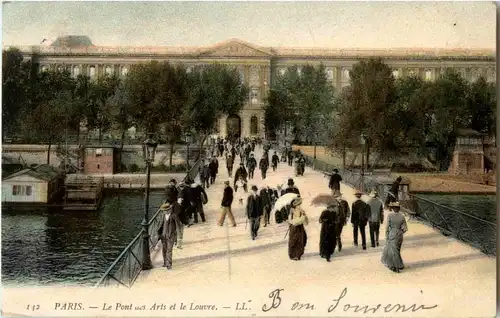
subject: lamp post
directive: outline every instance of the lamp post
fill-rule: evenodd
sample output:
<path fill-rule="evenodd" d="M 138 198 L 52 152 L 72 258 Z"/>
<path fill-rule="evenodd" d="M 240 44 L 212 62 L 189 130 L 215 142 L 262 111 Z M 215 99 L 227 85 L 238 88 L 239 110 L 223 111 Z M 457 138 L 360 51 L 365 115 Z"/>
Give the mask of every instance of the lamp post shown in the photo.
<path fill-rule="evenodd" d="M 192 135 L 190 133 L 186 133 L 185 136 L 185 142 L 187 146 L 187 152 L 186 156 L 187 166 L 187 170 L 188 172 L 190 168 L 189 157 L 190 151 L 189 147 L 191 142 L 192 142 Z"/>
<path fill-rule="evenodd" d="M 361 175 L 360 182 L 360 191 L 363 192 L 364 192 L 364 164 L 365 166 L 364 160 L 364 156 L 366 140 L 366 137 L 364 133 L 362 133 L 360 137 L 360 142 L 362 147 L 361 160 L 362 160 L 361 164 L 361 168 L 360 177 Z"/>
<path fill-rule="evenodd" d="M 149 134 L 149 136 L 144 142 L 143 149 L 143 153 L 146 164 L 147 174 L 144 205 L 144 219 L 142 223 L 143 231 L 143 257 L 142 270 L 149 270 L 153 268 L 151 260 L 149 241 L 149 202 L 150 182 L 151 166 L 154 160 L 155 152 L 157 144 L 152 138 L 152 134 Z"/>

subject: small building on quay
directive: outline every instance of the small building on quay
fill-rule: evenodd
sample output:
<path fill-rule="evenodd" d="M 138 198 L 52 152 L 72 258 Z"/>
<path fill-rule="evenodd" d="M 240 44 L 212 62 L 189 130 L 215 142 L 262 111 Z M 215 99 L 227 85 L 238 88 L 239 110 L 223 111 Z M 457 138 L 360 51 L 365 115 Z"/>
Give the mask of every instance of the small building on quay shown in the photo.
<path fill-rule="evenodd" d="M 56 201 L 61 197 L 64 183 L 64 173 L 60 169 L 44 164 L 22 170 L 14 173 L 6 177 L 2 180 L 2 204 L 49 204 Z"/>

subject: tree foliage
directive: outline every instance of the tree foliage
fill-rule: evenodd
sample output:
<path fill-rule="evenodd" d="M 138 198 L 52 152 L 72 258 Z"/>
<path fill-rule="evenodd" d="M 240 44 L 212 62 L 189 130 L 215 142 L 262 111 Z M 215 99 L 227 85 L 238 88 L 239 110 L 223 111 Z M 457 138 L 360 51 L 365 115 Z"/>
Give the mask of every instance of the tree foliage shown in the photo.
<path fill-rule="evenodd" d="M 334 93 L 332 84 L 327 80 L 325 69 L 322 64 L 317 68 L 307 65 L 298 70 L 296 66 L 288 68 L 284 75 L 279 77 L 271 89 L 264 108 L 266 129 L 272 132 L 276 131 L 286 125 L 291 125 L 293 128 L 294 138 L 302 142 L 311 143 L 323 142 L 326 137 L 326 128 L 333 118 L 334 108 Z"/>

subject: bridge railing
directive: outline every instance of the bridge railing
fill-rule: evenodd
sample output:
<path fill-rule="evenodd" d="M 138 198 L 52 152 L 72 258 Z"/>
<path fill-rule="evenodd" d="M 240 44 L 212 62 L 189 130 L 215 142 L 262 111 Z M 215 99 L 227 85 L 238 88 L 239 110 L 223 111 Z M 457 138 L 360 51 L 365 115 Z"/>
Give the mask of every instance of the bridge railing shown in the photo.
<path fill-rule="evenodd" d="M 448 207 L 410 193 L 399 193 L 405 199 L 400 201 L 403 211 L 430 225 L 435 228 L 439 229 L 444 235 L 454 237 L 480 250 L 487 255 L 496 255 L 496 246 L 497 224 L 472 214 Z M 368 191 L 377 190 L 380 198 L 385 199 L 389 194 L 389 186 L 376 181 L 373 176 L 364 175 L 364 188 Z M 345 169 L 341 171 L 343 182 L 355 188 L 360 188 L 361 176 L 359 172 Z M 331 174 L 332 170 L 337 167 L 325 162 L 306 156 L 306 161 L 307 165 L 312 167 L 316 170 Z"/>
<path fill-rule="evenodd" d="M 142 258 L 143 252 L 142 235 L 143 231 L 141 230 L 121 253 L 106 271 L 99 281 L 93 287 L 117 287 L 124 286 L 130 288 L 140 274 L 142 267 Z M 149 227 L 150 253 L 154 250 L 159 241 L 158 231 L 162 224 L 162 214 L 159 208 L 158 209 L 149 221 Z M 188 172 L 183 181 L 186 181 L 187 178 L 195 179 L 201 164 L 201 159 L 198 159 Z"/>

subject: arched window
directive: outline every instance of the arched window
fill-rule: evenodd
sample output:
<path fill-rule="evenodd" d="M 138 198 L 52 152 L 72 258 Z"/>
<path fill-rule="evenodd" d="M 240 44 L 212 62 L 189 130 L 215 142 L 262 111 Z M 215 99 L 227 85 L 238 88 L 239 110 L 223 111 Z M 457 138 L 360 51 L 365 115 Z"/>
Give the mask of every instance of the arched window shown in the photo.
<path fill-rule="evenodd" d="M 425 80 L 428 81 L 432 81 L 433 79 L 433 74 L 432 70 L 428 69 L 426 70 L 425 71 Z"/>
<path fill-rule="evenodd" d="M 399 78 L 399 70 L 395 69 L 397 70 L 393 70 L 392 73 L 392 74 L 395 79 Z"/>
<path fill-rule="evenodd" d="M 344 82 L 345 81 L 349 81 L 350 79 L 350 70 L 346 68 L 344 68 L 342 73 L 343 77 Z"/>
<path fill-rule="evenodd" d="M 61 65 L 57 67 L 57 71 L 59 72 L 63 72 L 64 70 L 63 65 L 62 67 Z"/>
<path fill-rule="evenodd" d="M 302 67 L 298 66 L 300 67 L 297 67 L 297 72 L 298 76 L 301 76 L 302 74 Z"/>
<path fill-rule="evenodd" d="M 45 65 L 43 66 L 42 66 L 41 70 L 42 72 L 46 72 L 49 71 L 49 67 Z"/>
<path fill-rule="evenodd" d="M 334 80 L 334 72 L 333 68 L 327 68 L 326 71 L 326 75 L 328 80 L 330 81 Z"/>
<path fill-rule="evenodd" d="M 280 68 L 279 70 L 279 74 L 280 76 L 284 76 L 286 72 L 286 69 L 284 68 Z"/>
<path fill-rule="evenodd" d="M 96 70 L 95 66 L 90 66 L 89 69 L 89 76 L 93 78 L 94 77 L 96 76 Z"/>
<path fill-rule="evenodd" d="M 78 77 L 76 76 L 80 75 L 80 67 L 78 66 L 74 66 L 73 71 L 73 72 L 74 77 Z"/>
<path fill-rule="evenodd" d="M 258 104 L 259 94 L 259 89 L 257 88 L 252 88 L 250 92 L 250 103 L 253 104 Z"/>
<path fill-rule="evenodd" d="M 105 74 L 108 75 L 112 75 L 112 70 L 111 66 L 106 66 L 105 69 Z"/>
<path fill-rule="evenodd" d="M 126 76 L 128 73 L 128 67 L 124 66 L 123 66 L 121 70 L 121 74 L 122 76 Z"/>
<path fill-rule="evenodd" d="M 255 135 L 258 134 L 258 119 L 255 115 L 251 117 L 250 124 L 250 131 L 251 135 Z"/>

